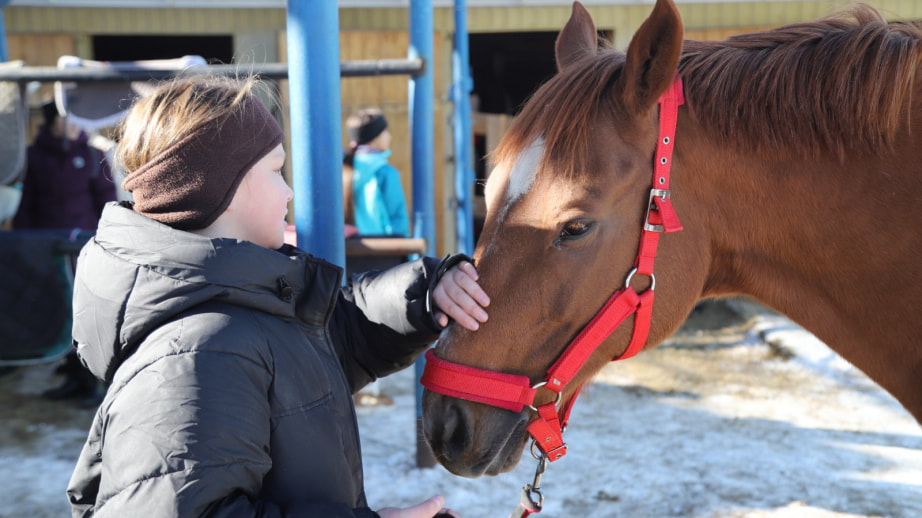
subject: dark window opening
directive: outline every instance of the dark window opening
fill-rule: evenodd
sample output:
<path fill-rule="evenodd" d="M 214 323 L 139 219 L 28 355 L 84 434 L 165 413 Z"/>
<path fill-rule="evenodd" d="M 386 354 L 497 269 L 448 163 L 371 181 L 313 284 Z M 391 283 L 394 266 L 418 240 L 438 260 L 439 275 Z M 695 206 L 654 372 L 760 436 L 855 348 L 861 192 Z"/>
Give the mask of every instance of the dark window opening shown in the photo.
<path fill-rule="evenodd" d="M 174 36 L 156 35 L 134 36 L 110 35 L 97 35 L 92 38 L 94 60 L 107 61 L 129 61 L 179 58 L 185 55 L 200 55 L 210 64 L 231 64 L 233 56 L 233 36 L 194 36 L 178 35 Z"/>
<path fill-rule="evenodd" d="M 514 115 L 518 113 L 525 102 L 538 87 L 556 72 L 555 53 L 554 46 L 558 32 L 519 32 L 515 33 L 495 33 L 473 34 L 469 35 L 469 51 L 474 92 L 478 99 L 480 112 Z"/>

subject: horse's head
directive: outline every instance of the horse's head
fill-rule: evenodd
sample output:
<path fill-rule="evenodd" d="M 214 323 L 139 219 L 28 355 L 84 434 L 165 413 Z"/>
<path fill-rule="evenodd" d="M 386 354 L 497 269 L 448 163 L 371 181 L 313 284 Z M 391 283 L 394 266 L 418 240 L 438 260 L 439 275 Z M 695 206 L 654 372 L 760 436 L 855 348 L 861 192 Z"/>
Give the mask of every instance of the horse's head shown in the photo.
<path fill-rule="evenodd" d="M 495 156 L 495 166 L 486 185 L 487 218 L 475 252 L 482 285 L 491 297 L 490 320 L 474 333 L 453 325 L 440 339 L 435 355 L 450 362 L 503 373 L 526 376 L 534 383 L 542 381 L 555 360 L 616 289 L 624 285 L 635 258 L 649 193 L 657 135 L 657 99 L 673 81 L 682 45 L 682 25 L 672 0 L 659 0 L 652 14 L 638 31 L 625 54 L 600 47 L 593 20 L 580 3 L 574 4 L 572 16 L 557 38 L 556 51 L 558 74 L 536 92 L 506 135 Z M 494 475 L 514 468 L 527 440 L 525 429 L 534 412 L 529 408 L 516 412 L 426 391 L 423 400 L 424 432 L 437 460 L 452 472 L 464 476 Z M 632 327 L 628 321 L 599 347 L 562 394 L 563 401 L 572 396 L 577 387 L 627 348 Z M 662 319 L 658 309 L 649 343 L 659 343 L 680 324 L 686 313 Z M 675 275 L 657 276 L 657 293 L 674 283 Z M 554 400 L 555 394 L 539 388 L 535 404 Z M 648 287 L 649 276 L 633 280 L 638 292 Z M 686 288 L 687 310 L 693 306 L 696 295 Z"/>

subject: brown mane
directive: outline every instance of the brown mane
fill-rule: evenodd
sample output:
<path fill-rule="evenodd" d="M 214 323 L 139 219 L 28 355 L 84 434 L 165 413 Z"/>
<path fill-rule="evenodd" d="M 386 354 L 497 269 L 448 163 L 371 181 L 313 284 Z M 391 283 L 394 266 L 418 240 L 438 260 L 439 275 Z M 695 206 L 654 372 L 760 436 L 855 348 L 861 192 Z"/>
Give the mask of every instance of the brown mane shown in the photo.
<path fill-rule="evenodd" d="M 814 22 L 789 25 L 765 32 L 738 35 L 723 42 L 686 41 L 680 69 L 692 110 L 701 123 L 716 132 L 716 137 L 738 145 L 770 152 L 785 151 L 807 158 L 825 150 L 842 157 L 847 149 L 866 149 L 876 153 L 887 146 L 901 124 L 908 123 L 913 84 L 922 56 L 922 27 L 906 23 L 887 23 L 879 12 L 866 5 L 858 5 L 852 10 Z"/>
<path fill-rule="evenodd" d="M 886 148 L 902 123 L 908 125 L 914 82 L 922 57 L 922 27 L 917 23 L 888 23 L 877 10 L 862 4 L 850 10 L 818 21 L 783 26 L 769 31 L 738 35 L 721 42 L 686 40 L 679 69 L 684 81 L 687 102 L 691 115 L 716 138 L 732 146 L 772 154 L 782 152 L 807 158 L 830 152 L 842 159 L 847 150 L 865 149 L 874 154 Z M 517 119 L 493 157 L 498 162 L 513 156 L 539 136 L 545 136 L 547 151 L 545 160 L 562 174 L 572 175 L 586 170 L 590 132 L 598 116 L 619 109 L 610 89 L 620 75 L 624 60 L 620 52 L 602 51 L 555 76 L 538 90 Z"/>

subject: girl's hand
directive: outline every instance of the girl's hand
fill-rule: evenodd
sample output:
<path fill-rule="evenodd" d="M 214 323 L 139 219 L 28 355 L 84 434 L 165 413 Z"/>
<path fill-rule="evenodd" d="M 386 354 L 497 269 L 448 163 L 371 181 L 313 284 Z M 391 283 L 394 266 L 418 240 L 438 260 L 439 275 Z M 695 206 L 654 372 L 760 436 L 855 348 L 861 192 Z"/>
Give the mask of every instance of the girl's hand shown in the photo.
<path fill-rule="evenodd" d="M 489 305 L 490 299 L 477 282 L 479 278 L 475 266 L 469 262 L 463 261 L 450 269 L 441 277 L 433 292 L 433 299 L 437 307 L 435 318 L 439 325 L 443 327 L 447 326 L 450 318 L 467 329 L 474 331 L 478 329 L 480 324 L 487 321 L 488 316 L 484 308 Z"/>
<path fill-rule="evenodd" d="M 378 510 L 377 513 L 383 518 L 432 518 L 438 515 L 445 515 L 457 518 L 461 517 L 452 511 L 443 508 L 444 502 L 444 497 L 437 495 L 418 505 L 408 508 L 386 508 Z"/>

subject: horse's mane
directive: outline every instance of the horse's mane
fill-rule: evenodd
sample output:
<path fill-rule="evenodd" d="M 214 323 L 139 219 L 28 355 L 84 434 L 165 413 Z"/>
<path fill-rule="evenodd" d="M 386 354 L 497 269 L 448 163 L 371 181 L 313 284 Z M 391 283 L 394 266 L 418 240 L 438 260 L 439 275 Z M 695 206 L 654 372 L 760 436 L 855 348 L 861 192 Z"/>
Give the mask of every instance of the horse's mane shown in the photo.
<path fill-rule="evenodd" d="M 782 151 L 809 158 L 822 151 L 832 152 L 841 158 L 848 149 L 866 149 L 872 152 L 881 151 L 891 142 L 901 124 L 908 123 L 915 78 L 922 59 L 922 25 L 901 22 L 888 23 L 878 11 L 861 3 L 849 11 L 813 22 L 788 25 L 764 32 L 737 35 L 723 42 L 686 41 L 679 69 L 693 115 L 725 142 L 772 153 Z"/>
<path fill-rule="evenodd" d="M 878 11 L 862 3 L 847 11 L 813 22 L 793 24 L 763 32 L 738 35 L 721 42 L 685 40 L 679 70 L 684 82 L 686 101 L 692 116 L 721 143 L 771 154 L 782 153 L 810 158 L 827 151 L 841 158 L 848 149 L 867 149 L 873 153 L 888 147 L 901 124 L 908 124 L 915 78 L 922 59 L 922 24 L 899 22 L 888 23 Z M 610 89 L 620 75 L 625 55 L 608 49 L 568 67 L 539 88 L 513 124 L 493 158 L 496 162 L 512 157 L 539 136 L 545 137 L 546 151 L 545 160 L 567 175 L 585 171 L 591 132 L 600 114 L 617 112 L 617 98 Z"/>

